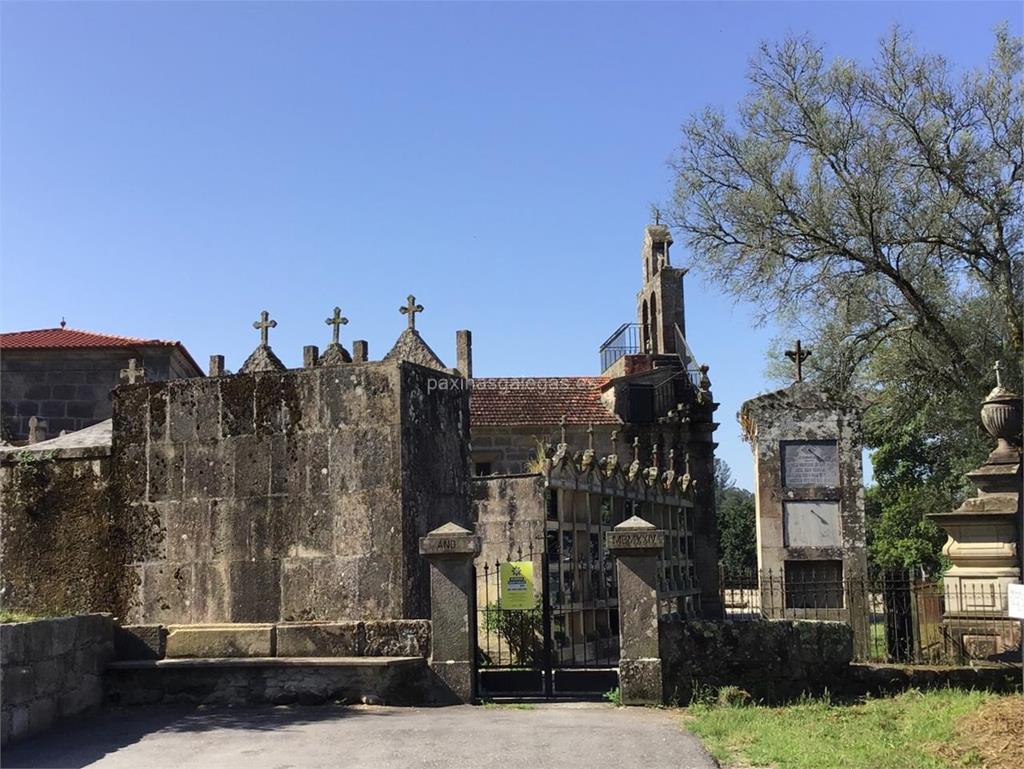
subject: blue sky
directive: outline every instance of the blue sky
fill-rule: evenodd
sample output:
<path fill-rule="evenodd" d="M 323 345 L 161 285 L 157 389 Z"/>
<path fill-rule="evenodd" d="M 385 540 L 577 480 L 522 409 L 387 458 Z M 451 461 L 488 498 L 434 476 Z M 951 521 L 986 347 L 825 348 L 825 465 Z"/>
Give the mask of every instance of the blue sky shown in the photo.
<path fill-rule="evenodd" d="M 441 357 L 453 363 L 455 329 L 472 328 L 477 376 L 597 374 L 599 343 L 621 322 L 632 320 L 641 274 L 639 251 L 651 204 L 668 199 L 672 177 L 666 163 L 678 143 L 680 122 L 709 103 L 730 110 L 746 93 L 745 69 L 759 42 L 808 31 L 834 54 L 866 60 L 894 22 L 911 31 L 917 44 L 965 67 L 982 66 L 991 50 L 992 30 L 1003 19 L 1021 34 L 1019 3 L 659 3 L 655 4 L 39 3 L 3 2 L 0 9 L 0 325 L 5 330 L 53 327 L 64 315 L 72 327 L 138 336 L 181 339 L 202 364 L 211 353 L 223 353 L 234 370 L 259 340 L 250 324 L 264 307 L 280 322 L 270 341 L 285 363 L 300 366 L 302 346 L 330 341 L 324 319 L 337 303 L 350 320 L 342 340 L 369 339 L 372 358 L 384 354 L 406 323 L 397 310 L 411 291 L 426 308 L 417 325 Z M 742 486 L 752 486 L 752 462 L 733 417 L 741 401 L 776 385 L 764 379 L 765 354 L 776 329 L 752 327 L 752 313 L 691 274 L 687 281 L 687 326 L 692 348 L 709 364 L 718 400 L 720 451 Z M 685 265 L 699 258 L 677 242 L 672 261 Z"/>

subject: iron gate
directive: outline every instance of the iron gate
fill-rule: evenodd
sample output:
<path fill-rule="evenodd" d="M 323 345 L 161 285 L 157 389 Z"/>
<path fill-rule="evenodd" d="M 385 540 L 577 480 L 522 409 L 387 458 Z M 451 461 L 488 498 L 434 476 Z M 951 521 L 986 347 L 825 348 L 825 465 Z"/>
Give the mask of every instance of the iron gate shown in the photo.
<path fill-rule="evenodd" d="M 477 588 L 478 689 L 481 697 L 520 697 L 599 696 L 618 686 L 619 644 L 617 594 L 614 563 L 604 546 L 604 534 L 613 525 L 610 500 L 587 515 L 559 514 L 556 494 L 552 494 L 549 507 L 544 552 L 517 550 L 513 564 L 530 563 L 537 601 L 533 609 L 508 608 L 507 585 L 503 585 L 500 560 L 477 565 Z"/>

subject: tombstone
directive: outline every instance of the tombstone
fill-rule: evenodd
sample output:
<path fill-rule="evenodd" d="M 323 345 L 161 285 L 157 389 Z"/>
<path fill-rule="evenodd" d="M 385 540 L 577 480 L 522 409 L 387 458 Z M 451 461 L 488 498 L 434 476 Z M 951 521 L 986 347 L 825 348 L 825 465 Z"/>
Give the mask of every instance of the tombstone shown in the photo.
<path fill-rule="evenodd" d="M 977 496 L 966 500 L 956 511 L 928 515 L 949 537 L 942 550 L 952 564 L 944 575 L 945 610 L 943 624 L 946 634 L 961 655 L 970 658 L 998 658 L 1008 655 L 1019 659 L 1017 649 L 1021 643 L 1021 623 L 1007 617 L 1007 585 L 1021 583 L 1021 535 L 1020 531 L 1022 476 L 1021 429 L 1022 410 L 1021 396 L 1003 387 L 1001 380 L 1002 364 L 996 364 L 996 386 L 984 401 L 981 412 L 982 423 L 997 445 L 982 466 L 966 476 L 979 488 Z"/>
<path fill-rule="evenodd" d="M 810 353 L 798 346 L 794 353 L 798 379 L 792 386 L 745 401 L 738 416 L 746 438 L 752 443 L 755 465 L 756 520 L 762 615 L 774 618 L 807 618 L 847 621 L 853 626 L 857 654 L 866 653 L 869 641 L 869 620 L 866 596 L 867 578 L 860 414 L 858 403 L 835 399 L 802 379 L 802 361 Z"/>

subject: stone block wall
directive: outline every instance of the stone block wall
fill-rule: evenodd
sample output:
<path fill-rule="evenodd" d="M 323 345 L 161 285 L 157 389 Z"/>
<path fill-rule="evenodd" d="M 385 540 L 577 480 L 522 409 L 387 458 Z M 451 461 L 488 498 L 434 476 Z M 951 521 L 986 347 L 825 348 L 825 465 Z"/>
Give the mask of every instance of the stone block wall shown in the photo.
<path fill-rule="evenodd" d="M 468 400 L 465 392 L 428 387 L 436 372 L 405 362 L 382 362 L 120 386 L 114 393 L 113 471 L 118 501 L 130 519 L 148 521 L 154 533 L 136 567 L 138 586 L 126 617 L 130 622 L 172 624 L 398 618 L 427 616 L 429 587 L 426 568 L 416 552 L 418 538 L 447 519 L 469 524 L 468 455 Z"/>
<path fill-rule="evenodd" d="M 60 718 L 77 715 L 100 705 L 103 700 L 102 674 L 113 655 L 113 622 L 108 615 L 91 614 L 0 625 L 0 660 L 3 664 L 0 682 L 0 723 L 3 743 L 43 731 Z"/>
<path fill-rule="evenodd" d="M 665 702 L 685 705 L 704 690 L 734 685 L 748 692 L 754 700 L 774 703 L 797 697 L 804 693 L 819 694 L 826 690 L 837 691 L 845 686 L 853 653 L 853 635 L 849 625 L 837 622 L 795 621 L 763 621 L 741 622 L 717 621 L 660 621 L 659 628 Z"/>
<path fill-rule="evenodd" d="M 147 537 L 149 532 L 131 532 L 131 522 L 119 518 L 111 501 L 109 448 L 86 449 L 51 453 L 19 452 L 0 457 L 0 507 L 3 511 L 0 546 L 0 601 L 4 607 L 44 616 L 100 611 L 123 612 L 134 586 L 127 546 L 132 537 Z"/>
<path fill-rule="evenodd" d="M 475 532 L 481 539 L 481 552 L 476 560 L 478 565 L 515 560 L 519 549 L 525 554 L 532 548 L 539 564 L 545 548 L 546 514 L 544 476 L 538 475 L 501 476 L 474 479 L 472 483 L 473 510 L 476 521 Z"/>
<path fill-rule="evenodd" d="M 47 422 L 47 437 L 56 437 L 62 430 L 75 431 L 109 418 L 111 414 L 110 391 L 119 384 L 119 373 L 133 357 L 146 369 L 147 377 L 150 381 L 195 376 L 199 373 L 192 362 L 175 346 L 79 350 L 5 350 L 0 361 L 0 406 L 4 429 L 10 440 L 27 439 L 29 418 L 35 416 Z"/>

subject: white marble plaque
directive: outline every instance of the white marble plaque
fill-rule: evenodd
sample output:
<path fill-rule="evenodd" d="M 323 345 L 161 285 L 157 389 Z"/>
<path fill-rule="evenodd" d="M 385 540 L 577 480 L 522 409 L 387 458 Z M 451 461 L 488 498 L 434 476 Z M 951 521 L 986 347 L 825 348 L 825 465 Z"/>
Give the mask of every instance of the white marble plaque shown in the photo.
<path fill-rule="evenodd" d="M 782 481 L 784 487 L 835 487 L 839 485 L 837 446 L 835 441 L 788 441 L 782 443 Z"/>
<path fill-rule="evenodd" d="M 842 545 L 839 503 L 835 501 L 786 501 L 784 505 L 784 521 L 785 547 L 838 547 Z"/>

